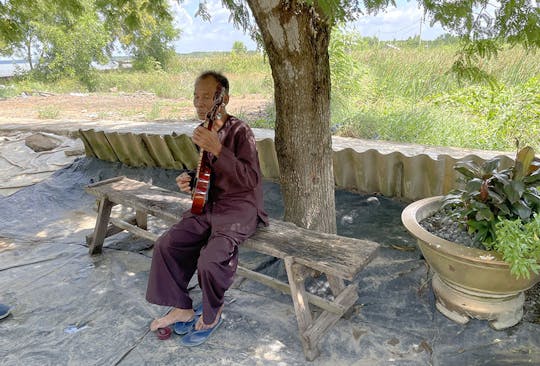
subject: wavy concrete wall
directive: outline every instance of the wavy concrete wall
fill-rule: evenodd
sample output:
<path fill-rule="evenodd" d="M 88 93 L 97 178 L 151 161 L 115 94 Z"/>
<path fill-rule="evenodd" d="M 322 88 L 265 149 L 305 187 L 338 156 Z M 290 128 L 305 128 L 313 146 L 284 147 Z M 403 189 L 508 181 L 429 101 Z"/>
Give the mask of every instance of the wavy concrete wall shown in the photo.
<path fill-rule="evenodd" d="M 484 160 L 474 155 L 467 155 L 459 159 L 454 158 L 448 155 L 440 155 L 435 159 L 425 154 L 420 154 L 412 156 L 406 156 L 399 152 L 383 154 L 373 148 L 359 153 L 351 148 L 347 148 L 339 151 L 334 151 L 334 173 L 336 186 L 347 189 L 356 189 L 363 192 L 379 192 L 385 196 L 401 198 L 409 200 L 415 200 L 436 195 L 446 194 L 452 189 L 460 186 L 459 173 L 453 168 L 458 160 L 473 160 L 479 162 Z M 511 159 L 503 155 L 501 159 L 504 166 L 508 166 L 512 163 Z"/>
<path fill-rule="evenodd" d="M 398 151 L 384 154 L 373 148 L 362 151 L 358 151 L 352 148 L 345 148 L 340 150 L 335 150 L 333 155 L 335 181 L 338 188 L 351 189 L 369 193 L 378 192 L 386 196 L 412 200 L 446 193 L 459 185 L 458 174 L 453 167 L 458 160 L 470 160 L 483 161 L 476 155 L 467 155 L 458 159 L 449 155 L 441 154 L 435 157 L 425 154 L 407 156 Z M 192 169 L 196 167 L 199 156 L 196 149 L 189 136 L 185 134 L 164 136 L 155 134 L 107 132 L 91 130 L 78 130 L 84 144 L 87 156 L 113 162 L 119 161 L 127 165 L 138 167 L 147 167 L 156 166 L 168 169 Z M 257 144 L 262 172 L 265 177 L 275 179 L 279 178 L 279 168 L 273 140 L 270 138 L 258 139 Z M 508 156 L 501 156 L 504 165 L 510 165 L 512 161 Z"/>

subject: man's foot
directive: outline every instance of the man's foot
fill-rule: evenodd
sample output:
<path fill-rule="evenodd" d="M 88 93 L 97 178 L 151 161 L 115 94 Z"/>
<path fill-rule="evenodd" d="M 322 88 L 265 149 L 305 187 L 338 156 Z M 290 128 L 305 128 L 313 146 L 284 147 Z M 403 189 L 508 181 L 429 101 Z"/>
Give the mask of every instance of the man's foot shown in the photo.
<path fill-rule="evenodd" d="M 221 314 L 221 308 L 216 317 L 215 321 L 211 324 L 207 325 L 202 320 L 202 316 L 198 319 L 196 326 L 190 331 L 180 340 L 180 344 L 184 345 L 189 347 L 198 346 L 202 344 L 213 334 L 223 321 Z M 200 326 L 203 329 L 195 329 Z"/>
<path fill-rule="evenodd" d="M 223 307 L 223 304 L 218 311 L 215 318 L 214 322 L 210 324 L 205 324 L 203 318 L 203 316 L 200 316 L 196 324 L 195 325 L 195 330 L 205 330 L 213 328 L 219 322 L 221 315 Z"/>
<path fill-rule="evenodd" d="M 161 318 L 153 320 L 150 326 L 150 331 L 155 331 L 160 328 L 164 328 L 169 326 L 177 322 L 186 322 L 192 319 L 195 315 L 194 309 L 187 309 L 173 308 L 167 315 Z"/>

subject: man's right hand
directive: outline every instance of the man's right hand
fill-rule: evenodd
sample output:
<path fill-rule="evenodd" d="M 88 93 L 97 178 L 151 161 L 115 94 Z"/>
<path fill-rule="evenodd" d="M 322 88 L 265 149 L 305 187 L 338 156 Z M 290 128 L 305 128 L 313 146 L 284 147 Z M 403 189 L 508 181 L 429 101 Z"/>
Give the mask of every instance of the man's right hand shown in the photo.
<path fill-rule="evenodd" d="M 184 192 L 189 193 L 191 192 L 190 185 L 191 179 L 190 175 L 185 172 L 180 174 L 180 175 L 176 177 L 176 182 L 180 190 Z"/>

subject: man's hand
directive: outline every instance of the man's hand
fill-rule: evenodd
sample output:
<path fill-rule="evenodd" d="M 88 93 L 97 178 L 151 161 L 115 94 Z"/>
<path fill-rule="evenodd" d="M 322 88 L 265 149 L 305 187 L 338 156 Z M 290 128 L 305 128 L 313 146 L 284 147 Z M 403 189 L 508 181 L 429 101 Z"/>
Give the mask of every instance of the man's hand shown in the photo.
<path fill-rule="evenodd" d="M 202 126 L 198 126 L 194 131 L 192 141 L 197 145 L 204 150 L 211 153 L 215 156 L 218 157 L 221 151 L 222 146 L 220 142 L 218 137 L 217 132 L 208 130 L 208 129 Z"/>
<path fill-rule="evenodd" d="M 190 185 L 191 180 L 191 176 L 184 172 L 182 173 L 176 177 L 176 182 L 181 191 L 189 193 L 191 192 Z"/>

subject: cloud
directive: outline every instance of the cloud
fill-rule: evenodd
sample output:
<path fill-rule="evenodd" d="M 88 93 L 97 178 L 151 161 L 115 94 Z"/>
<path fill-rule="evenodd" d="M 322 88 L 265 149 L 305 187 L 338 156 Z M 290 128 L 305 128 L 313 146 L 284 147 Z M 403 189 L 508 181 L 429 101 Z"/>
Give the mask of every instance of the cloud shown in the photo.
<path fill-rule="evenodd" d="M 199 2 L 198 0 L 192 0 L 179 4 L 172 0 L 175 5 L 172 9 L 175 16 L 175 23 L 182 31 L 182 35 L 174 44 L 176 51 L 182 53 L 186 53 L 200 51 L 230 51 L 235 41 L 240 41 L 244 43 L 248 49 L 253 50 L 257 47 L 254 41 L 241 30 L 236 29 L 233 24 L 229 22 L 230 14 L 229 10 L 223 7 L 220 0 L 208 0 L 206 4 L 208 11 L 211 16 L 211 21 L 204 21 L 199 17 L 195 17 Z"/>
<path fill-rule="evenodd" d="M 392 39 L 402 40 L 419 35 L 421 30 L 422 39 L 427 40 L 431 40 L 445 33 L 440 25 L 435 25 L 431 27 L 428 20 L 423 18 L 423 10 L 414 2 L 406 3 L 400 2 L 397 7 L 389 7 L 383 12 L 373 15 L 362 16 L 356 21 L 348 25 L 348 28 L 352 29 L 358 32 L 363 36 L 375 36 L 382 40 L 394 40 Z"/>
<path fill-rule="evenodd" d="M 183 7 L 177 2 L 173 0 L 169 0 L 170 7 L 174 18 L 174 25 L 180 28 L 183 28 L 184 32 L 188 30 L 193 24 L 193 19 L 185 8 Z"/>
<path fill-rule="evenodd" d="M 169 0 L 175 17 L 175 23 L 182 31 L 182 35 L 174 44 L 176 51 L 182 53 L 201 51 L 230 51 L 234 42 L 239 41 L 243 42 L 249 50 L 254 50 L 257 46 L 243 30 L 236 29 L 233 24 L 229 22 L 230 14 L 229 10 L 223 7 L 221 0 L 207 0 L 206 5 L 212 19 L 208 22 L 194 16 L 198 8 L 199 0 L 187 0 L 179 4 L 176 0 Z M 375 36 L 382 40 L 405 39 L 416 36 L 420 33 L 420 24 L 422 20 L 423 12 L 416 2 L 408 2 L 398 1 L 398 7 L 390 7 L 376 15 L 361 16 L 357 21 L 349 24 L 348 28 L 357 31 L 363 36 Z M 422 39 L 431 40 L 445 33 L 439 25 L 431 27 L 426 19 L 422 24 Z"/>

